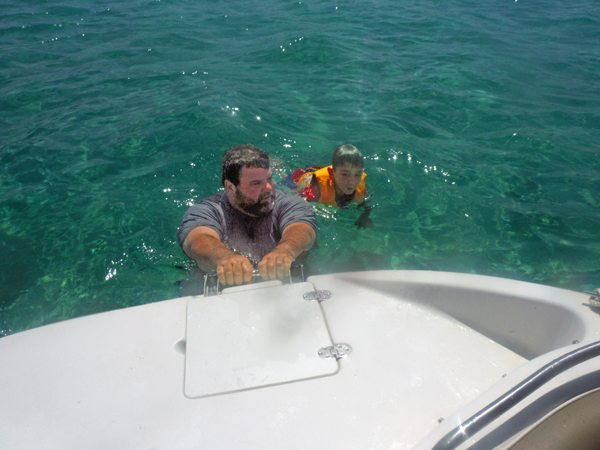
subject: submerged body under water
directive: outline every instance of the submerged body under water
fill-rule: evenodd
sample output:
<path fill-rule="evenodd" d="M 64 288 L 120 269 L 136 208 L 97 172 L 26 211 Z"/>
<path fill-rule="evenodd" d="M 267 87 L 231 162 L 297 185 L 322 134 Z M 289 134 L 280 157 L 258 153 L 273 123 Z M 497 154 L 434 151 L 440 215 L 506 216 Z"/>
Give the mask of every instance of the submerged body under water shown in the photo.
<path fill-rule="evenodd" d="M 203 3 L 135 0 L 127 3 L 6 1 L 0 7 L 0 105 L 0 336 L 81 315 L 177 297 L 189 263 L 177 244 L 176 232 L 188 204 L 220 190 L 220 159 L 230 145 L 252 142 L 272 154 L 276 178 L 281 181 L 296 167 L 328 165 L 335 146 L 351 142 L 365 154 L 366 183 L 374 202 L 372 229 L 356 229 L 357 210 L 335 210 L 317 207 L 320 246 L 308 256 L 311 273 L 387 269 L 445 270 L 499 276 L 579 290 L 600 287 L 600 44 L 600 12 L 594 2 L 455 2 L 306 2 L 266 1 Z"/>

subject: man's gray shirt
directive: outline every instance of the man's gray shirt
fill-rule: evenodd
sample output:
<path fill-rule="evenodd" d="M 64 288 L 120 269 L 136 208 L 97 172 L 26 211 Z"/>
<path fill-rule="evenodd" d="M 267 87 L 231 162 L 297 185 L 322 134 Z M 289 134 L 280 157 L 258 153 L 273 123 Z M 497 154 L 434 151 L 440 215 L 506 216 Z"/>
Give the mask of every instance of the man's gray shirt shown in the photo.
<path fill-rule="evenodd" d="M 179 243 L 182 247 L 189 232 L 195 228 L 205 226 L 210 228 L 217 232 L 221 241 L 232 251 L 247 257 L 254 265 L 258 264 L 266 254 L 270 253 L 279 242 L 286 227 L 294 223 L 305 223 L 309 225 L 317 232 L 317 224 L 313 208 L 301 197 L 284 193 L 276 190 L 273 210 L 261 217 L 255 218 L 242 213 L 233 207 L 229 201 L 225 192 L 219 192 L 192 205 L 186 212 L 178 232 Z"/>

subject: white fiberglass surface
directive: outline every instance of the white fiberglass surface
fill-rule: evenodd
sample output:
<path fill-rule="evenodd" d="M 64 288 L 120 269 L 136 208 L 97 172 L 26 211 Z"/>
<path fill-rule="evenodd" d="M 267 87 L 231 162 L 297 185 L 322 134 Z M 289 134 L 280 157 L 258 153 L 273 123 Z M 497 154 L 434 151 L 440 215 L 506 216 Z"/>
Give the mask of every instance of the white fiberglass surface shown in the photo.
<path fill-rule="evenodd" d="M 191 299 L 187 308 L 187 322 L 185 388 L 186 396 L 193 398 L 232 392 L 328 375 L 338 372 L 338 365 L 335 359 L 325 359 L 318 356 L 319 349 L 332 345 L 320 305 L 317 301 L 306 301 L 302 294 L 313 290 L 311 283 L 302 283 L 292 286 L 283 286 L 223 294 L 219 296 Z"/>

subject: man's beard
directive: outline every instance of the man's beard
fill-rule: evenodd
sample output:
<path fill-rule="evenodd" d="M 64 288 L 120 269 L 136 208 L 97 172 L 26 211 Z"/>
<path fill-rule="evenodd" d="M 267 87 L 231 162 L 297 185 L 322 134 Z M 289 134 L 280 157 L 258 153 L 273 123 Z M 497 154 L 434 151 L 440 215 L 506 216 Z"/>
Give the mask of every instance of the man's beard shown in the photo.
<path fill-rule="evenodd" d="M 235 205 L 238 209 L 247 214 L 254 217 L 262 217 L 273 210 L 275 198 L 275 191 L 272 192 L 261 194 L 256 202 L 245 196 L 238 190 L 235 191 Z"/>

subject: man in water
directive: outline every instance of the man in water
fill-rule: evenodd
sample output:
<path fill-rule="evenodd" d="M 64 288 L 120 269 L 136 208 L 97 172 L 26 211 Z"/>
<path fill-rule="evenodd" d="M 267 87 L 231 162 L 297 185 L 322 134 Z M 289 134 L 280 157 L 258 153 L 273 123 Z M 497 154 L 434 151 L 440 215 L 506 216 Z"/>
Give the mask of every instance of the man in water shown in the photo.
<path fill-rule="evenodd" d="M 234 146 L 227 150 L 222 161 L 222 182 L 224 190 L 193 204 L 185 214 L 177 236 L 184 252 L 205 272 L 216 270 L 220 283 L 230 285 L 251 282 L 254 266 L 258 267 L 261 277 L 266 280 L 288 277 L 291 264 L 297 257 L 311 248 L 316 238 L 317 225 L 313 209 L 302 198 L 275 190 L 268 154 L 256 146 L 249 144 Z"/>

